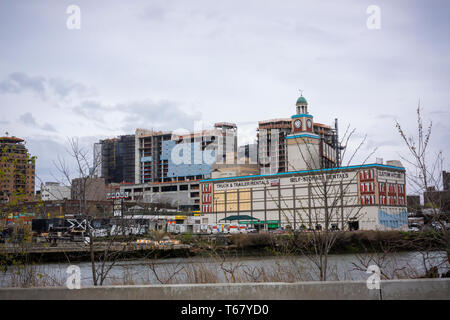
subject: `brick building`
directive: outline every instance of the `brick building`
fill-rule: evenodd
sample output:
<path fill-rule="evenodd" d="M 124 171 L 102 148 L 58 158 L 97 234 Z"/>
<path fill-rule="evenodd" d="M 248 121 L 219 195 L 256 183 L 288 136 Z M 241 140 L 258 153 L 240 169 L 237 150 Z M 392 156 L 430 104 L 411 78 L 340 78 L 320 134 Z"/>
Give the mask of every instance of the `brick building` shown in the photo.
<path fill-rule="evenodd" d="M 106 186 L 104 178 L 93 178 L 88 177 L 84 178 L 77 178 L 72 180 L 71 193 L 71 200 L 78 200 L 99 201 L 106 200 L 106 192 L 107 194 Z"/>

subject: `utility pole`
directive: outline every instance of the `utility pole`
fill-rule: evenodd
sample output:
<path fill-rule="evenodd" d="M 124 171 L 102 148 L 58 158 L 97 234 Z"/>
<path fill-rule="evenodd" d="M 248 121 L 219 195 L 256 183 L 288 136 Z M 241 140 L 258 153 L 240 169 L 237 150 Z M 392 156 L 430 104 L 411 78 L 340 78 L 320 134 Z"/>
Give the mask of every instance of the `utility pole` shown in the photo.
<path fill-rule="evenodd" d="M 215 201 L 215 205 L 214 209 L 215 213 L 215 219 L 216 217 L 215 221 L 216 225 L 217 223 L 217 199 L 213 200 Z"/>

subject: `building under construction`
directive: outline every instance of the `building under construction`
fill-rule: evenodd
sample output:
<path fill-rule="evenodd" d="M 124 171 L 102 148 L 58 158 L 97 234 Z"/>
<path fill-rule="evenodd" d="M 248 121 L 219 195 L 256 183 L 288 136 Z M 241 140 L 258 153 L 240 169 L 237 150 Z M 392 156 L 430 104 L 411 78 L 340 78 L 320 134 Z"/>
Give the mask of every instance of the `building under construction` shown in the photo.
<path fill-rule="evenodd" d="M 135 177 L 134 181 L 136 184 L 162 181 L 167 173 L 168 169 L 168 161 L 161 161 L 162 147 L 163 141 L 167 141 L 171 139 L 171 132 L 166 132 L 142 129 L 137 129 L 135 135 Z"/>
<path fill-rule="evenodd" d="M 185 134 L 178 134 L 171 132 L 167 132 L 139 129 L 136 130 L 135 139 L 135 184 L 180 181 L 201 179 L 206 178 L 211 176 L 211 164 L 216 163 L 227 162 L 226 154 L 237 153 L 237 136 L 235 124 L 222 122 L 214 124 L 214 129 Z"/>
<path fill-rule="evenodd" d="M 287 159 L 287 149 L 285 140 L 286 136 L 290 134 L 291 130 L 291 119 L 272 119 L 274 120 L 259 121 L 258 124 L 257 134 L 258 148 L 258 161 L 260 165 L 260 174 L 268 174 L 279 173 L 289 171 L 287 167 L 288 166 Z"/>
<path fill-rule="evenodd" d="M 5 137 L 0 137 L 0 202 L 7 203 L 15 199 L 30 201 L 32 201 L 34 196 L 35 182 L 35 165 L 33 160 L 24 144 L 24 140 L 16 137 L 3 136 Z"/>
<path fill-rule="evenodd" d="M 100 140 L 99 142 L 94 145 L 94 169 L 97 176 L 104 178 L 106 183 L 119 183 L 124 182 L 133 183 L 135 178 L 135 135 L 123 135 L 116 138 Z"/>

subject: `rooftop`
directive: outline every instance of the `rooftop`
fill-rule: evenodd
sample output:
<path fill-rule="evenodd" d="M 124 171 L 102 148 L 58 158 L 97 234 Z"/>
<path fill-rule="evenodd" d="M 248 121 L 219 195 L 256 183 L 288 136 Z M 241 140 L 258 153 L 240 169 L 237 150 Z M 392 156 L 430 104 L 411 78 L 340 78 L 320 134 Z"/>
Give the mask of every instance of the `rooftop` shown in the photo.
<path fill-rule="evenodd" d="M 360 165 L 355 165 L 343 167 L 308 170 L 294 171 L 285 172 L 272 174 L 252 175 L 248 176 L 241 176 L 220 178 L 199 180 L 202 182 L 222 181 L 231 180 L 235 180 L 251 178 L 265 178 L 263 177 L 271 178 L 275 178 L 279 176 L 293 175 L 301 173 L 305 174 L 310 173 L 321 173 L 319 172 L 328 173 L 335 173 L 339 171 L 347 170 L 352 169 L 357 169 L 371 167 L 375 167 L 391 169 L 402 171 L 406 171 L 404 167 L 393 166 L 389 165 L 377 164 L 362 164 Z"/>
<path fill-rule="evenodd" d="M 12 136 L 13 137 L 7 136 L 2 136 L 4 137 L 0 137 L 0 141 L 3 142 L 17 143 L 24 142 L 24 140 L 23 139 Z"/>
<path fill-rule="evenodd" d="M 306 99 L 302 96 L 300 96 L 297 100 L 296 104 L 297 102 L 297 104 L 301 103 L 303 104 L 307 104 L 307 103 Z"/>

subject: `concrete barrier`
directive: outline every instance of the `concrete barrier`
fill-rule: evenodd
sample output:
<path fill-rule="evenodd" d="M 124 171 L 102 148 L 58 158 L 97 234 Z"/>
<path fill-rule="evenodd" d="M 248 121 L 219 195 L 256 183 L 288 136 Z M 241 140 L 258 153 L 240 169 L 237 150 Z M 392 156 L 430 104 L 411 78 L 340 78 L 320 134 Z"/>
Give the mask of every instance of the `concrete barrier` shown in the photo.
<path fill-rule="evenodd" d="M 0 300 L 43 300 L 50 299 L 69 300 L 86 299 L 90 300 L 101 299 L 121 300 L 134 299 L 169 300 L 296 300 L 313 299 L 324 300 L 333 299 L 354 300 L 405 299 L 441 299 L 450 300 L 450 279 L 421 279 L 417 280 L 402 280 L 382 281 L 380 290 L 367 288 L 365 281 L 345 281 L 282 283 L 247 283 L 225 284 L 203 284 L 120 286 L 88 287 L 79 289 L 55 288 L 0 288 Z"/>
<path fill-rule="evenodd" d="M 382 300 L 414 299 L 441 300 L 441 299 L 450 300 L 450 278 L 445 278 L 443 279 L 426 279 L 404 280 L 400 280 L 382 281 L 381 288 Z"/>

